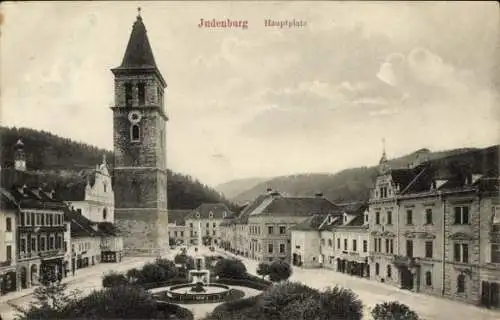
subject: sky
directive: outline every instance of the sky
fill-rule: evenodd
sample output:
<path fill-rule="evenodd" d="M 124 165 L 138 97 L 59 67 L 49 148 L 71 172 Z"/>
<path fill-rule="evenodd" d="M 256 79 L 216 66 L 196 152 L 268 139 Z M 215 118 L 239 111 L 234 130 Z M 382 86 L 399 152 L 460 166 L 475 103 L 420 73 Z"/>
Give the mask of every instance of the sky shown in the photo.
<path fill-rule="evenodd" d="M 334 172 L 351 167 L 375 165 L 380 157 L 384 138 L 388 157 L 397 157 L 422 148 L 437 150 L 465 147 L 484 147 L 500 143 L 500 124 L 499 11 L 496 2 L 218 2 L 154 2 L 99 2 L 36 2 L 2 3 L 3 24 L 1 30 L 1 99 L 0 118 L 2 125 L 34 128 L 112 150 L 112 113 L 109 107 L 114 103 L 113 74 L 109 71 L 121 62 L 139 6 L 157 64 L 168 84 L 165 100 L 169 121 L 167 125 L 167 149 L 168 167 L 212 185 L 239 178 L 276 176 L 297 173 Z M 248 29 L 211 29 L 197 27 L 201 19 L 248 20 Z M 264 19 L 306 21 L 305 27 L 288 28 L 264 27 Z"/>

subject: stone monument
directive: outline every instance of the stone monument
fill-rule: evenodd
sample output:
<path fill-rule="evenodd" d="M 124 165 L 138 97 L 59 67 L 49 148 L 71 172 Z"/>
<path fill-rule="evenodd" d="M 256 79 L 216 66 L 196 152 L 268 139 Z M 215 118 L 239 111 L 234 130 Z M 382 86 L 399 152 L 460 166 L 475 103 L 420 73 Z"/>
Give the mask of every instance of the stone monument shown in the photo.
<path fill-rule="evenodd" d="M 209 284 L 210 275 L 210 271 L 206 269 L 206 260 L 204 255 L 200 251 L 202 243 L 201 228 L 201 222 L 199 219 L 198 224 L 198 240 L 196 246 L 194 250 L 194 255 L 193 257 L 194 261 L 195 269 L 189 270 L 188 275 L 188 281 L 194 283 L 198 283 L 200 282 L 204 284 Z"/>

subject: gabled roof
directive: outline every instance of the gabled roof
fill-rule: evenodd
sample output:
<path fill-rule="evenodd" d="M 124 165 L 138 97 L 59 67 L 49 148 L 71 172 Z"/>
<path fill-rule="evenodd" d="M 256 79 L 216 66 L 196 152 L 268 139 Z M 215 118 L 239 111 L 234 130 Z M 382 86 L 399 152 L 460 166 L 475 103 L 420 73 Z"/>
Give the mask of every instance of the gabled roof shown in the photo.
<path fill-rule="evenodd" d="M 206 219 L 210 218 L 211 214 L 213 219 L 223 219 L 225 215 L 231 214 L 231 211 L 225 204 L 221 203 L 204 203 L 190 213 L 185 219 L 197 219 L 199 214 L 199 219 Z"/>
<path fill-rule="evenodd" d="M 322 197 L 294 197 L 274 196 L 270 196 L 261 202 L 261 206 L 257 206 L 256 210 L 250 214 L 253 215 L 261 215 L 284 216 L 307 216 L 315 214 L 324 214 L 337 213 L 339 212 L 339 208 L 327 199 Z"/>
<path fill-rule="evenodd" d="M 97 224 L 91 221 L 82 215 L 75 211 L 69 209 L 66 210 L 64 215 L 65 221 L 69 221 L 71 225 L 71 237 L 93 237 L 106 235 L 103 232 L 99 231 Z"/>
<path fill-rule="evenodd" d="M 97 222 L 98 229 L 101 234 L 107 236 L 119 236 L 120 232 L 120 230 L 113 224 L 109 222 L 99 222 L 98 224 Z"/>
<path fill-rule="evenodd" d="M 238 216 L 236 223 L 247 223 L 249 215 L 269 196 L 266 195 L 259 195 L 255 200 L 245 206 Z"/>
<path fill-rule="evenodd" d="M 368 203 L 366 202 L 350 202 L 352 203 L 341 204 L 337 204 L 337 205 L 343 213 L 346 213 L 352 215 L 359 215 L 364 213 L 368 208 Z"/>
<path fill-rule="evenodd" d="M 290 228 L 291 230 L 300 231 L 317 231 L 320 229 L 319 228 L 328 216 L 329 215 L 323 214 L 315 214 L 311 216 L 306 218 L 305 220 L 298 224 Z"/>
<path fill-rule="evenodd" d="M 19 205 L 14 197 L 5 189 L 0 187 L 0 209 L 3 210 L 17 210 L 19 209 Z"/>
<path fill-rule="evenodd" d="M 172 223 L 179 226 L 185 225 L 185 220 L 187 216 L 191 214 L 193 210 L 177 210 L 172 209 L 168 210 L 168 217 L 169 223 Z"/>

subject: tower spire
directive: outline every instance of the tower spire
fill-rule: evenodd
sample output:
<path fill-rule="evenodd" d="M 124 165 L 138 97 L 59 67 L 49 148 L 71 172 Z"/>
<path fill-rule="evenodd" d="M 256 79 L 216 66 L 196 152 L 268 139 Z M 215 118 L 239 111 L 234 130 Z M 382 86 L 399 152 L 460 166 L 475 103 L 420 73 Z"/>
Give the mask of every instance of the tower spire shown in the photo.
<path fill-rule="evenodd" d="M 141 14 L 141 7 L 139 7 L 137 8 L 138 12 L 137 18 L 140 19 L 142 19 Z"/>
<path fill-rule="evenodd" d="M 390 169 L 387 162 L 388 162 L 386 152 L 386 147 L 385 138 L 386 137 L 382 138 L 382 154 L 381 158 L 379 162 L 379 170 L 380 174 L 386 174 Z"/>

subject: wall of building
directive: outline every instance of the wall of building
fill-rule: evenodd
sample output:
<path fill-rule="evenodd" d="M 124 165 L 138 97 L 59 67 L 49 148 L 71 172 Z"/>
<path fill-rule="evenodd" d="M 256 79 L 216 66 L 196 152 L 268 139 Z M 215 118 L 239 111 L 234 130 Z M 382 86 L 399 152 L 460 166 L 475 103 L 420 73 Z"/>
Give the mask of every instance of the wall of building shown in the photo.
<path fill-rule="evenodd" d="M 315 268 L 320 267 L 320 233 L 315 230 L 308 231 L 296 230 L 291 230 L 291 255 L 289 259 L 293 262 L 294 255 L 300 256 L 300 260 L 302 261 L 302 267 L 307 268 Z"/>
<path fill-rule="evenodd" d="M 321 231 L 320 234 L 321 239 L 321 243 L 325 243 L 320 248 L 320 254 L 323 256 L 322 267 L 334 270 L 335 268 L 335 254 L 336 256 L 335 247 L 335 233 L 332 231 Z M 329 244 L 331 240 L 331 245 Z"/>
<path fill-rule="evenodd" d="M 247 228 L 250 225 L 256 226 L 260 228 L 261 233 L 255 236 L 261 249 L 256 255 L 259 261 L 270 261 L 276 259 L 282 259 L 289 261 L 291 254 L 291 227 L 303 221 L 306 217 L 262 215 L 260 216 L 249 216 Z M 269 245 L 272 245 L 273 250 L 271 254 L 269 251 Z M 280 245 L 284 247 L 284 251 L 280 253 Z M 272 227 L 272 234 L 269 234 L 269 227 Z M 280 232 L 280 227 L 284 227 L 284 232 Z M 246 241 L 246 249 L 248 252 L 248 241 Z"/>

